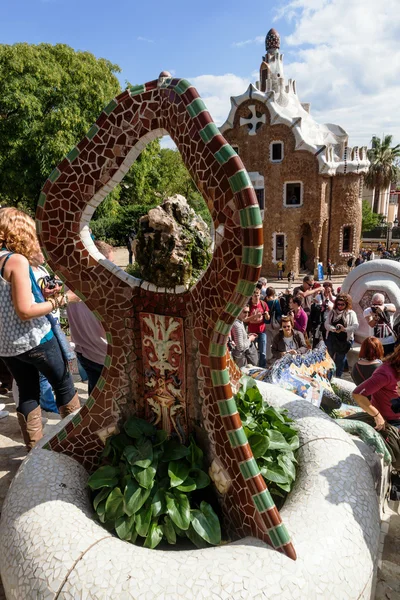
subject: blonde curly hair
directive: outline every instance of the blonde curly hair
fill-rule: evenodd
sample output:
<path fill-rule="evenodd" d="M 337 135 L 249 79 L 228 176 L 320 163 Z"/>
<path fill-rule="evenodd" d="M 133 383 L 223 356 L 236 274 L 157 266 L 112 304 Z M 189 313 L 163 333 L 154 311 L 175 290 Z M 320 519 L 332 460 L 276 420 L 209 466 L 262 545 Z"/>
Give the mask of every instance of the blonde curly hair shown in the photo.
<path fill-rule="evenodd" d="M 34 257 L 40 252 L 40 247 L 36 232 L 35 222 L 29 215 L 15 208 L 8 207 L 0 209 L 0 242 L 1 248 L 5 248 L 10 251 L 25 256 L 30 262 L 34 261 Z"/>

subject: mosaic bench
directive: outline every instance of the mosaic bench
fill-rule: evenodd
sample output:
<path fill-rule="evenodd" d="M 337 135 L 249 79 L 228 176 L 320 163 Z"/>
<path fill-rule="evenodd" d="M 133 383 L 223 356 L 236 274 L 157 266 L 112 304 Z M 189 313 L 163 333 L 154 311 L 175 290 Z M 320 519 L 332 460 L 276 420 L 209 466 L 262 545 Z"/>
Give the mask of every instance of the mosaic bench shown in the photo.
<path fill-rule="evenodd" d="M 259 387 L 267 401 L 276 406 L 285 406 L 297 423 L 301 442 L 298 458 L 299 464 L 297 480 L 281 511 L 297 549 L 297 561 L 292 560 L 253 537 L 245 537 L 236 542 L 203 550 L 148 550 L 117 539 L 92 520 L 92 510 L 86 485 L 87 473 L 82 465 L 67 455 L 35 448 L 24 462 L 12 484 L 4 505 L 0 526 L 0 570 L 7 600 L 103 600 L 201 599 L 318 599 L 335 598 L 339 600 L 370 598 L 373 587 L 380 532 L 379 506 L 370 468 L 359 449 L 347 434 L 328 417 L 309 403 L 273 385 L 259 382 Z"/>

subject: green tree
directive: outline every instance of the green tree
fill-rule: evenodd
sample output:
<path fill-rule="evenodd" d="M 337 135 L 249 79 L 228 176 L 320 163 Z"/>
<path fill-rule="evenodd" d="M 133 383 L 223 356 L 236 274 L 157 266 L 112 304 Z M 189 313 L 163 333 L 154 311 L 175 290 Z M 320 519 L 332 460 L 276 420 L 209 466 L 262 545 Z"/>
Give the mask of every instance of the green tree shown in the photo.
<path fill-rule="evenodd" d="M 33 210 L 41 188 L 48 175 L 74 145 L 82 139 L 107 103 L 120 92 L 120 86 L 115 74 L 120 71 L 118 66 L 102 58 L 98 59 L 89 52 L 76 51 L 64 44 L 46 44 L 32 45 L 21 43 L 13 45 L 0 45 L 0 197 L 16 205 L 24 204 Z"/>
<path fill-rule="evenodd" d="M 365 178 L 365 182 L 368 187 L 375 189 L 374 194 L 373 212 L 377 213 L 380 193 L 388 188 L 391 183 L 396 183 L 398 175 L 398 165 L 400 157 L 400 144 L 391 148 L 393 135 L 384 135 L 381 140 L 378 136 L 373 136 L 371 143 L 371 148 L 368 152 L 368 157 L 371 163 Z"/>
<path fill-rule="evenodd" d="M 192 178 L 183 161 L 179 151 L 166 148 L 160 150 L 159 173 L 160 179 L 158 187 L 158 192 L 163 200 L 168 197 L 177 194 L 183 195 L 187 200 L 189 205 L 209 224 L 211 223 L 211 217 L 206 204 L 202 196 L 199 192 Z"/>
<path fill-rule="evenodd" d="M 362 233 L 370 231 L 381 224 L 382 217 L 383 216 L 373 212 L 368 201 L 364 199 L 362 202 Z"/>
<path fill-rule="evenodd" d="M 154 205 L 159 203 L 159 197 L 157 193 L 160 177 L 159 173 L 160 151 L 160 139 L 155 139 L 147 144 L 127 173 L 121 185 L 120 203 L 122 206 L 134 204 Z"/>

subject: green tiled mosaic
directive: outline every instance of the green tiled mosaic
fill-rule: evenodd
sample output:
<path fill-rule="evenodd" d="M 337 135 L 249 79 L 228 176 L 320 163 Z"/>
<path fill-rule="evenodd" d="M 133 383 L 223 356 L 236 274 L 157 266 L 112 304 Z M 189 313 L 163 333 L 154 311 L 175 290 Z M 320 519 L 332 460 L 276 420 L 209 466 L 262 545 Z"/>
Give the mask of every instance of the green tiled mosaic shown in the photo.
<path fill-rule="evenodd" d="M 108 367 L 111 365 L 111 357 L 110 355 L 106 355 L 104 362 L 104 364 L 107 368 Z"/>
<path fill-rule="evenodd" d="M 228 437 L 231 445 L 233 449 L 234 448 L 245 445 L 247 442 L 247 437 L 243 429 L 243 427 L 240 427 L 240 428 L 234 431 L 229 431 L 228 433 Z"/>
<path fill-rule="evenodd" d="M 85 295 L 80 291 L 76 289 L 75 288 L 74 292 L 81 300 L 85 302 L 87 299 Z"/>
<path fill-rule="evenodd" d="M 218 320 L 215 327 L 215 330 L 223 335 L 228 335 L 230 331 L 232 326 L 220 320 Z"/>
<path fill-rule="evenodd" d="M 61 442 L 65 439 L 67 438 L 67 433 L 65 429 L 63 429 L 57 434 L 57 438 L 59 442 Z"/>
<path fill-rule="evenodd" d="M 229 144 L 225 144 L 219 151 L 215 153 L 215 157 L 218 162 L 222 165 L 224 164 L 233 157 L 237 157 L 237 154 Z"/>
<path fill-rule="evenodd" d="M 263 225 L 262 224 L 261 214 L 258 205 L 254 205 L 245 208 L 239 211 L 240 217 L 240 223 L 242 227 L 246 228 L 251 227 Z"/>
<path fill-rule="evenodd" d="M 88 399 L 85 404 L 85 405 L 88 409 L 92 408 L 95 402 L 94 398 L 91 396 L 90 395 Z"/>
<path fill-rule="evenodd" d="M 210 356 L 217 357 L 221 357 L 225 356 L 227 348 L 226 344 L 221 344 L 211 343 L 210 348 Z"/>
<path fill-rule="evenodd" d="M 244 479 L 249 479 L 252 477 L 257 476 L 260 472 L 255 459 L 253 458 L 252 458 L 244 462 L 240 463 L 239 467 Z"/>
<path fill-rule="evenodd" d="M 106 382 L 104 378 L 104 377 L 101 376 L 98 380 L 96 386 L 98 389 L 102 390 L 104 387 Z"/>
<path fill-rule="evenodd" d="M 98 132 L 99 128 L 96 124 L 93 124 L 89 130 L 86 136 L 88 139 L 92 139 L 96 134 Z"/>
<path fill-rule="evenodd" d="M 237 407 L 234 398 L 229 398 L 231 399 L 218 401 L 218 405 L 220 414 L 222 416 L 230 416 L 237 413 Z"/>
<path fill-rule="evenodd" d="M 195 117 L 202 112 L 207 110 L 206 106 L 203 101 L 199 98 L 197 98 L 197 99 L 187 106 L 186 108 L 189 114 L 192 118 Z"/>
<path fill-rule="evenodd" d="M 42 191 L 39 196 L 38 202 L 38 206 L 43 207 L 44 204 L 46 200 L 46 196 Z"/>
<path fill-rule="evenodd" d="M 239 306 L 231 302 L 230 302 L 226 305 L 225 310 L 226 313 L 233 315 L 231 316 L 237 317 L 242 311 L 243 306 Z"/>
<path fill-rule="evenodd" d="M 258 267 L 262 265 L 263 247 L 255 248 L 257 247 L 243 247 L 242 263 L 248 265 Z"/>
<path fill-rule="evenodd" d="M 238 172 L 229 178 L 229 182 L 232 190 L 235 193 L 239 192 L 243 190 L 252 186 L 251 181 L 248 175 L 247 171 L 243 170 Z M 200 134 L 201 136 L 201 131 Z"/>
<path fill-rule="evenodd" d="M 258 494 L 252 496 L 254 503 L 256 507 L 259 512 L 263 512 L 272 508 L 275 506 L 274 502 L 270 493 L 266 488 L 265 490 Z"/>
<path fill-rule="evenodd" d="M 244 280 L 239 280 L 239 281 L 235 289 L 235 291 L 247 297 L 253 294 L 254 289 L 255 287 L 255 283 Z"/>
<path fill-rule="evenodd" d="M 108 115 L 110 115 L 113 110 L 115 109 L 118 104 L 115 100 L 114 98 L 104 109 L 104 112 Z"/>
<path fill-rule="evenodd" d="M 67 154 L 66 158 L 71 162 L 78 156 L 80 152 L 78 148 L 76 147 L 75 147 Z"/>
<path fill-rule="evenodd" d="M 78 414 L 74 415 L 71 421 L 75 427 L 76 426 L 78 425 L 82 422 L 82 418 L 79 412 Z"/>
<path fill-rule="evenodd" d="M 290 537 L 288 532 L 286 528 L 283 524 L 281 524 L 272 529 L 268 530 L 268 534 L 274 547 L 279 547 L 290 542 Z"/>
<path fill-rule="evenodd" d="M 145 86 L 143 85 L 135 85 L 137 86 L 133 86 L 129 89 L 131 96 L 134 96 L 142 93 L 145 92 Z"/>
<path fill-rule="evenodd" d="M 211 370 L 211 378 L 214 386 L 219 386 L 228 384 L 230 380 L 229 373 L 227 369 L 226 369 L 218 371 L 216 370 Z"/>
<path fill-rule="evenodd" d="M 214 123 L 209 123 L 199 132 L 201 138 L 202 138 L 203 142 L 207 144 L 207 143 L 217 135 L 221 135 L 220 134 L 219 130 Z"/>
<path fill-rule="evenodd" d="M 177 94 L 181 95 L 191 87 L 192 87 L 189 81 L 185 80 L 186 79 L 181 79 L 175 87 L 174 90 Z"/>
<path fill-rule="evenodd" d="M 109 344 L 112 344 L 112 337 L 111 333 L 107 332 L 106 333 L 106 339 Z"/>
<path fill-rule="evenodd" d="M 97 310 L 93 310 L 95 311 L 92 311 L 92 313 L 96 318 L 98 320 L 102 322 L 104 321 L 104 320 L 100 313 Z"/>
<path fill-rule="evenodd" d="M 57 180 L 61 173 L 60 172 L 57 167 L 50 173 L 49 178 L 49 180 L 53 183 Z"/>

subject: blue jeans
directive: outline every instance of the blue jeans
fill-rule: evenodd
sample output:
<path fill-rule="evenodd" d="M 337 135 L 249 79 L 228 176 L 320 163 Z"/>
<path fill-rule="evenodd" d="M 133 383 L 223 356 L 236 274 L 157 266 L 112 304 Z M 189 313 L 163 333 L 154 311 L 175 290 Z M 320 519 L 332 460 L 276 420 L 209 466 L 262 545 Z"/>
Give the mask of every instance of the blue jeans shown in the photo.
<path fill-rule="evenodd" d="M 259 367 L 264 368 L 267 366 L 266 355 L 266 351 L 267 337 L 265 332 L 258 334 L 257 343 L 258 343 L 259 359 Z"/>
<path fill-rule="evenodd" d="M 44 375 L 53 389 L 55 394 L 57 407 L 67 405 L 75 394 L 74 384 L 66 362 L 57 339 L 54 335 L 50 340 L 20 355 L 11 357 L 1 357 L 17 383 L 19 394 L 19 405 L 17 410 L 27 418 L 30 412 L 38 407 L 40 403 L 40 372 Z"/>
<path fill-rule="evenodd" d="M 46 378 L 40 373 L 40 405 L 42 409 L 48 412 L 59 413 L 55 400 L 52 388 L 50 384 Z"/>
<path fill-rule="evenodd" d="M 85 357 L 80 353 L 77 353 L 78 359 L 82 365 L 87 374 L 88 382 L 88 390 L 89 396 L 95 387 L 100 376 L 104 365 L 94 362 L 89 359 Z"/>

